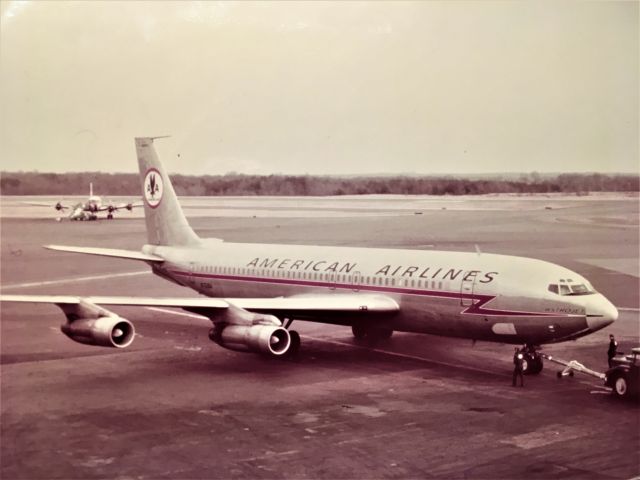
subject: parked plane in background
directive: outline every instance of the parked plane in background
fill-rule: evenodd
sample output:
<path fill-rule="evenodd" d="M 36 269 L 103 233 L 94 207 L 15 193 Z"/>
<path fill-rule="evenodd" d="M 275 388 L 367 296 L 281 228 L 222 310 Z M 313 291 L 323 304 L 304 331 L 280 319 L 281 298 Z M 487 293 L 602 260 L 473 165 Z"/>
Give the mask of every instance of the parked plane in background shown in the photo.
<path fill-rule="evenodd" d="M 194 232 L 184 216 L 167 173 L 157 158 L 152 138 L 135 138 L 143 192 L 148 243 L 140 252 L 106 248 L 47 246 L 55 250 L 120 258 L 146 262 L 155 274 L 205 295 L 197 298 L 46 296 L 40 295 L 3 295 L 1 301 L 56 303 L 66 315 L 68 321 L 60 328 L 69 338 L 82 343 L 123 348 L 133 341 L 135 329 L 131 322 L 106 309 L 104 305 L 176 307 L 209 317 L 214 325 L 208 337 L 225 348 L 282 356 L 297 351 L 301 337 L 289 327 L 294 319 L 350 326 L 356 339 L 380 340 L 390 337 L 393 331 L 415 332 L 524 345 L 526 370 L 535 374 L 542 370 L 542 359 L 538 349 L 541 344 L 572 340 L 599 330 L 616 320 L 618 313 L 615 307 L 582 276 L 564 267 L 535 259 L 483 253 L 316 246 L 226 243 L 221 239 L 201 239 Z"/>
<path fill-rule="evenodd" d="M 107 212 L 106 218 L 110 220 L 113 219 L 113 212 L 123 209 L 130 211 L 134 208 L 143 206 L 143 202 L 114 204 L 112 203 L 104 203 L 101 197 L 93 194 L 93 184 L 90 182 L 90 190 L 88 199 L 84 202 L 78 203 L 72 206 L 63 205 L 60 201 L 53 206 L 58 212 L 69 210 L 68 219 L 76 221 L 85 221 L 98 220 L 98 212 Z M 50 204 L 37 203 L 33 202 L 29 202 L 30 205 L 43 206 L 51 206 Z M 62 217 L 57 217 L 58 221 L 62 220 Z"/>

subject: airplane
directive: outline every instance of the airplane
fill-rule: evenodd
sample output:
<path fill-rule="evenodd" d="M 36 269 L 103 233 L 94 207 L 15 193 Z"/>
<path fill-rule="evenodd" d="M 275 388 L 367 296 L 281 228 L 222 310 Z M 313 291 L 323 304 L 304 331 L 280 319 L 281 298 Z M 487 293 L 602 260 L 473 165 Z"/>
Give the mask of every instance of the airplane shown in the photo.
<path fill-rule="evenodd" d="M 618 318 L 618 310 L 581 275 L 562 266 L 531 258 L 474 252 L 439 251 L 276 244 L 230 243 L 218 238 L 202 239 L 192 229 L 183 213 L 170 180 L 156 153 L 154 140 L 161 137 L 140 137 L 135 140 L 144 203 L 147 243 L 138 251 L 93 247 L 46 245 L 51 250 L 104 256 L 148 263 L 155 275 L 203 294 L 196 298 L 23 295 L 0 295 L 0 301 L 52 303 L 61 308 L 68 320 L 60 329 L 71 339 L 84 344 L 122 348 L 129 346 L 136 335 L 133 323 L 104 307 L 113 305 L 180 308 L 209 318 L 213 324 L 208 337 L 220 346 L 234 350 L 260 353 L 274 357 L 294 355 L 300 349 L 300 335 L 291 327 L 293 320 L 350 326 L 356 340 L 370 344 L 389 338 L 394 331 L 420 333 L 522 345 L 525 373 L 536 374 L 543 369 L 541 345 L 573 340 L 604 328 Z"/>
<path fill-rule="evenodd" d="M 115 204 L 112 203 L 104 204 L 102 198 L 93 194 L 93 183 L 90 183 L 89 197 L 85 202 L 81 202 L 71 206 L 64 205 L 59 201 L 53 206 L 58 212 L 66 210 L 70 210 L 68 218 L 74 221 L 92 221 L 98 219 L 97 213 L 105 211 L 108 212 L 106 218 L 109 220 L 113 219 L 113 213 L 121 209 L 126 209 L 130 212 L 133 208 L 143 206 L 143 202 Z M 46 204 L 34 202 L 28 202 L 28 204 L 38 206 L 51 206 L 50 204 Z M 57 217 L 58 221 L 62 220 L 62 217 Z"/>

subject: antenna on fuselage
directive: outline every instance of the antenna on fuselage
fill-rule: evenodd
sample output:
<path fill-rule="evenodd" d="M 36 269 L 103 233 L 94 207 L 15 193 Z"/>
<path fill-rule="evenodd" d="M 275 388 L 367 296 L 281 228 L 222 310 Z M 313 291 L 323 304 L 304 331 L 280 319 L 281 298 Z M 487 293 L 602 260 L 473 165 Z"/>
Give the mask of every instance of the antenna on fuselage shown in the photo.
<path fill-rule="evenodd" d="M 478 244 L 475 244 L 475 248 L 476 252 L 478 255 L 479 257 L 482 253 Z"/>

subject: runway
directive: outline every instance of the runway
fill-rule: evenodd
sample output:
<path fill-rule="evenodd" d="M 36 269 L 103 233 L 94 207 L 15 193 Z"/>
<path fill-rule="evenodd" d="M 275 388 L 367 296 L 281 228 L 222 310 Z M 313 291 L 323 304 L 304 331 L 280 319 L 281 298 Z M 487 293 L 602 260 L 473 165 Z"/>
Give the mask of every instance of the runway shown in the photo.
<path fill-rule="evenodd" d="M 294 321 L 304 343 L 296 360 L 276 360 L 226 350 L 208 341 L 209 320 L 163 309 L 112 308 L 135 324 L 138 335 L 130 349 L 118 350 L 75 344 L 58 331 L 65 317 L 56 306 L 3 304 L 1 313 L 2 478 L 551 478 L 630 478 L 640 473 L 640 409 L 637 403 L 616 402 L 595 378 L 578 375 L 558 381 L 554 364 L 547 363 L 541 375 L 525 378 L 525 388 L 511 388 L 513 346 L 401 333 L 374 348 L 354 345 L 348 328 Z M 191 221 L 198 234 L 238 242 L 314 244 L 475 251 L 529 256 L 564 265 L 584 275 L 621 310 L 619 320 L 604 330 L 574 342 L 545 346 L 545 352 L 561 358 L 574 359 L 597 371 L 605 371 L 608 333 L 615 333 L 623 352 L 640 343 L 638 256 L 638 200 L 634 198 L 555 199 L 551 210 L 547 201 L 511 203 L 505 207 L 479 209 L 475 200 L 439 199 L 438 208 L 393 207 L 403 214 L 393 214 L 377 198 L 373 204 L 361 203 L 367 214 L 345 207 L 289 199 L 289 203 L 262 201 L 260 211 L 247 208 L 238 216 L 218 216 L 220 199 L 211 199 L 212 212 L 203 199 Z M 137 249 L 147 240 L 142 218 L 125 219 L 124 213 L 118 220 L 97 222 L 55 222 L 48 218 L 1 218 L 1 291 L 8 293 L 100 295 L 191 296 L 192 292 L 146 273 L 145 264 L 48 251 L 40 247 L 45 243 Z M 329 207 L 341 215 L 324 214 Z"/>

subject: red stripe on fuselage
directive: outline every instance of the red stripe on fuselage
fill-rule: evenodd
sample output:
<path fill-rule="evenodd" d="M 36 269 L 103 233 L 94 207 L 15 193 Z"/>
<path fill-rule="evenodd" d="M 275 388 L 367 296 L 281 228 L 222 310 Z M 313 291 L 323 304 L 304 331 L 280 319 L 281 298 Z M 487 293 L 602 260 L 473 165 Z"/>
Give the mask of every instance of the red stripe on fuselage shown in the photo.
<path fill-rule="evenodd" d="M 498 316 L 556 317 L 568 317 L 577 315 L 536 312 L 530 312 L 490 309 L 482 308 L 486 304 L 497 297 L 493 295 L 483 295 L 458 292 L 450 292 L 383 286 L 377 286 L 358 284 L 343 284 L 283 278 L 272 278 L 228 275 L 184 272 L 179 270 L 167 270 L 172 274 L 189 277 L 236 281 L 240 281 L 310 287 L 316 287 L 385 293 L 392 293 L 430 297 L 458 299 L 469 299 L 473 301 L 472 305 L 464 309 L 460 314 Z"/>

